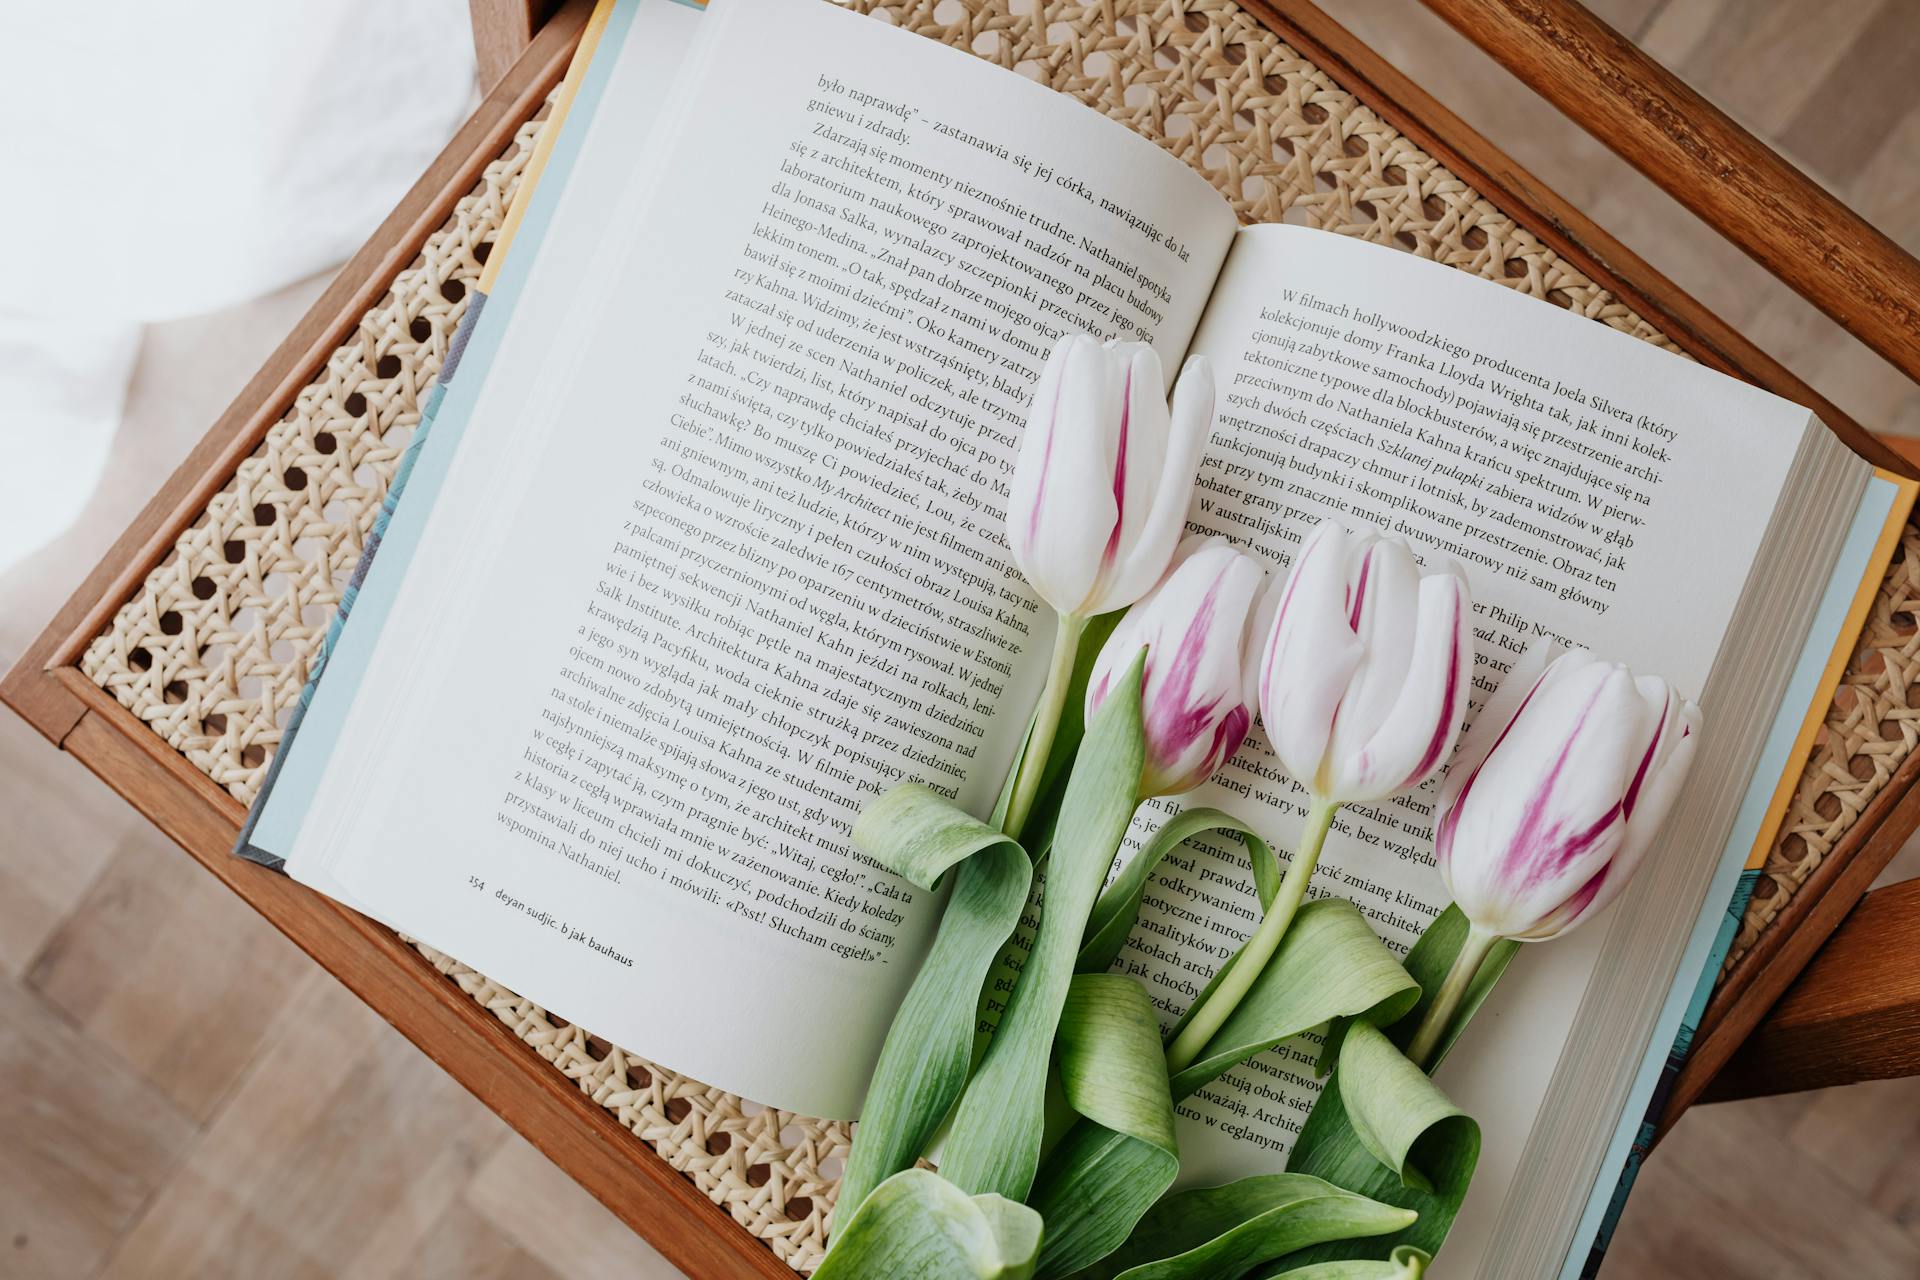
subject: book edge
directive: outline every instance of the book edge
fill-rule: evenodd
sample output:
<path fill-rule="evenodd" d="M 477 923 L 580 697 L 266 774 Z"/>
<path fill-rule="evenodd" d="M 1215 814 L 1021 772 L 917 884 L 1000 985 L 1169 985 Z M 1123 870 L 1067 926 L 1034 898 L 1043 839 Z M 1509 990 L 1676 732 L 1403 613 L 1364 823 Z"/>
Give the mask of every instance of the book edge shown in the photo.
<path fill-rule="evenodd" d="M 1687 954 L 1700 956 L 1697 966 L 1685 963 L 1666 1001 L 1595 1184 L 1563 1262 L 1561 1280 L 1594 1280 L 1652 1141 L 1669 1092 L 1691 1048 L 1693 1035 L 1785 812 L 1782 796 L 1790 798 L 1800 776 L 1793 762 L 1804 761 L 1846 667 L 1920 489 L 1920 485 L 1876 468 L 1853 519 L 1853 525 L 1801 656 L 1793 684 L 1807 690 L 1805 709 L 1791 740 L 1784 739 L 1786 707 L 1802 701 L 1791 697 L 1776 717 L 1766 751 L 1780 766 L 1757 770 L 1741 808 L 1741 815 L 1694 927 Z M 1763 794 L 1767 802 L 1749 839 L 1739 833 Z M 1834 636 L 1824 653 L 1810 645 L 1820 633 Z M 1769 791 L 1758 779 L 1776 777 Z M 1604 1170 L 1620 1171 L 1609 1184 Z M 1823 656 L 1817 670 L 1809 664 Z"/>
<path fill-rule="evenodd" d="M 611 40 L 605 39 L 618 10 L 630 20 L 633 6 L 614 0 L 597 0 L 556 97 L 551 121 L 530 158 L 527 171 L 506 214 L 468 308 L 449 345 L 447 356 L 334 616 L 278 746 L 275 756 L 239 832 L 232 853 L 273 870 L 285 872 L 286 857 L 260 845 L 255 837 L 330 658 L 349 619 L 359 589 L 371 567 L 415 463 L 427 442 L 448 389 L 461 365 L 473 333 L 501 277 L 509 254 L 523 227 L 536 250 L 546 233 L 553 205 L 549 201 L 536 216 L 529 212 L 569 119 L 581 96 L 601 46 L 618 51 L 631 24 L 623 21 Z M 519 290 L 510 283 L 497 310 L 509 318 Z M 591 121 L 599 102 L 598 92 L 585 93 L 583 124 Z M 571 166 L 570 154 L 559 169 L 559 186 L 563 188 Z M 577 140 L 584 128 L 573 131 Z"/>

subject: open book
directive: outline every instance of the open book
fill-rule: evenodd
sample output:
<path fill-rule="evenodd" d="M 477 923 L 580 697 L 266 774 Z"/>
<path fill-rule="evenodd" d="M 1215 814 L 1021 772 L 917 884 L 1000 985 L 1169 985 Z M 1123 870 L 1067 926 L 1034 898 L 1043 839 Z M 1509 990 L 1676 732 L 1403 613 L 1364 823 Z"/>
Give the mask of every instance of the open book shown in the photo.
<path fill-rule="evenodd" d="M 1295 226 L 1246 226 L 1194 170 L 1109 119 L 979 60 L 823 4 L 719 0 L 704 14 L 666 0 L 618 9 L 566 134 L 391 525 L 248 839 L 299 878 L 456 957 L 575 1023 L 697 1078 L 783 1109 L 850 1118 L 941 905 L 850 851 L 847 827 L 864 801 L 900 780 L 921 780 L 983 814 L 1005 775 L 1042 678 L 1051 621 L 1008 561 L 1001 518 L 1030 387 L 1060 331 L 1150 340 L 1169 371 L 1196 353 L 1213 361 L 1221 398 L 1189 525 L 1233 538 L 1280 569 L 1318 518 L 1394 532 L 1466 566 L 1475 602 L 1480 696 L 1533 634 L 1548 633 L 1666 676 L 1704 706 L 1707 729 L 1689 786 L 1638 883 L 1605 917 L 1567 940 L 1525 952 L 1439 1076 L 1487 1135 L 1475 1187 L 1448 1246 L 1448 1274 L 1533 1277 L 1580 1264 L 1704 964 L 1726 902 L 1884 526 L 1910 502 L 1797 407 L 1577 316 L 1414 256 Z M 1251 926 L 1258 910 L 1239 849 L 1200 844 L 1167 859 L 1119 966 L 1146 982 L 1169 1025 Z M 1279 1168 L 1315 1093 L 1311 1046 L 1282 1046 L 1181 1105 L 1184 1176 L 1202 1184 Z M 1342 814 L 1315 887 L 1352 898 L 1400 949 L 1444 906 L 1425 794 Z M 1231 810 L 1286 848 L 1305 810 L 1257 731 L 1216 781 L 1185 799 Z"/>

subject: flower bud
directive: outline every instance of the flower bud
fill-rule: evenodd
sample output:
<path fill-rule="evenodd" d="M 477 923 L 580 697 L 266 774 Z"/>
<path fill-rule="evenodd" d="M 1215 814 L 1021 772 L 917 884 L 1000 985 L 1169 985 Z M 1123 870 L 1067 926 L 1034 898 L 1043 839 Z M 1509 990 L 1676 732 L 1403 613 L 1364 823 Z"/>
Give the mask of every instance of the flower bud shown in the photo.
<path fill-rule="evenodd" d="M 1088 719 L 1104 700 L 1110 683 L 1123 674 L 1143 647 L 1147 650 L 1142 695 L 1146 758 L 1140 790 L 1142 797 L 1183 793 L 1200 785 L 1235 753 L 1251 726 L 1254 710 L 1252 647 L 1261 597 L 1271 598 L 1263 565 L 1221 537 L 1190 537 L 1180 546 L 1167 576 L 1124 616 L 1102 649 L 1089 676 Z"/>
<path fill-rule="evenodd" d="M 1659 677 L 1642 676 L 1581 649 L 1556 655 L 1557 646 L 1539 639 L 1514 666 L 1481 713 L 1443 783 L 1436 813 L 1436 855 L 1441 873 L 1463 912 L 1482 933 L 1530 941 L 1555 938 L 1593 915 L 1619 893 L 1643 858 L 1682 785 L 1702 727 L 1699 710 Z"/>
<path fill-rule="evenodd" d="M 1211 434 L 1214 396 L 1210 366 L 1202 356 L 1189 360 L 1176 388 L 1170 415 L 1159 360 L 1150 346 L 1133 342 L 1100 344 L 1085 334 L 1063 336 L 1046 362 L 1034 396 L 1015 469 L 1007 518 L 1011 557 L 1040 596 L 1062 615 L 1089 617 L 1131 605 L 1159 581 L 1182 534 L 1202 450 Z"/>
<path fill-rule="evenodd" d="M 1454 565 L 1423 575 L 1404 541 L 1353 534 L 1327 520 L 1304 542 L 1287 580 L 1265 644 L 1258 704 L 1281 766 L 1320 800 L 1338 803 L 1368 802 L 1417 787 L 1443 765 L 1457 736 L 1466 705 L 1473 658 L 1470 597 L 1465 578 Z"/>

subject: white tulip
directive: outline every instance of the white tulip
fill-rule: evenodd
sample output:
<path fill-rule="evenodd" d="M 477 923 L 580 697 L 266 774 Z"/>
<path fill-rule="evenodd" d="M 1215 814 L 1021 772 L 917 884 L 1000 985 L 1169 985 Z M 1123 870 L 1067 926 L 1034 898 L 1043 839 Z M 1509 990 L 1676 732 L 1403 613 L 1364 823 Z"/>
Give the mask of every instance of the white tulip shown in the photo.
<path fill-rule="evenodd" d="M 1159 360 L 1150 346 L 1137 342 L 1101 344 L 1083 333 L 1063 337 L 1048 358 L 1034 396 L 1016 465 L 1007 517 L 1009 546 L 1013 559 L 1041 597 L 1063 616 L 1090 617 L 1132 605 L 1160 580 L 1183 533 L 1200 457 L 1212 431 L 1214 389 L 1210 366 L 1202 356 L 1189 360 L 1176 388 L 1170 415 Z"/>
<path fill-rule="evenodd" d="M 1467 703 L 1473 648 L 1469 591 L 1464 576 L 1453 565 L 1423 575 L 1404 541 L 1351 534 L 1328 520 L 1304 542 L 1283 590 L 1266 644 L 1258 698 L 1269 737 L 1283 767 L 1320 800 L 1335 803 L 1368 802 L 1417 787 L 1440 768 L 1454 744 Z"/>

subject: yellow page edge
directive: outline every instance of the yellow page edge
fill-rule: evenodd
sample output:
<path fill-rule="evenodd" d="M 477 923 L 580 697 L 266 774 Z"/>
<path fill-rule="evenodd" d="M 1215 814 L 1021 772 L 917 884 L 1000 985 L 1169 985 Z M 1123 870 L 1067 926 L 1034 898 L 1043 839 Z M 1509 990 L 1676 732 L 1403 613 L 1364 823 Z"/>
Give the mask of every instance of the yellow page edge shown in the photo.
<path fill-rule="evenodd" d="M 597 0 L 554 100 L 549 121 L 542 131 L 483 268 L 477 288 L 483 294 L 491 294 L 515 236 L 550 156 L 556 145 L 566 118 L 618 0 Z"/>
<path fill-rule="evenodd" d="M 1874 476 L 1895 486 L 1897 492 L 1862 579 L 1852 601 L 1790 755 L 1793 764 L 1778 782 L 1746 863 L 1747 870 L 1762 870 L 1784 821 L 1786 813 L 1850 659 L 1865 628 L 1867 618 L 1920 491 L 1920 483 L 1877 468 Z"/>

